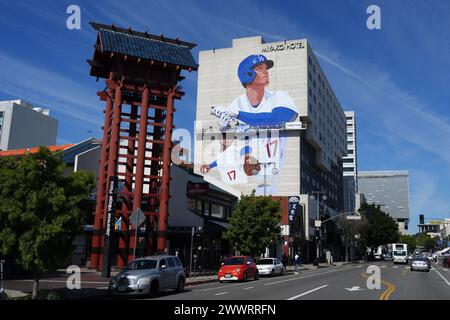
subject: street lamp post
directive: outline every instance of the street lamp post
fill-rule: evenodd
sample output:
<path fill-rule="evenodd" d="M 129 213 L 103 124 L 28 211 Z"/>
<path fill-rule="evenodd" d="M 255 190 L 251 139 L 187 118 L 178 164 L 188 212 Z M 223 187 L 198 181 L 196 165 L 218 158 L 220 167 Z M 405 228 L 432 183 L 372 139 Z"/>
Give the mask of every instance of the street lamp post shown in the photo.
<path fill-rule="evenodd" d="M 320 208 L 320 195 L 323 194 L 322 196 L 322 200 L 326 201 L 327 198 L 323 191 L 312 191 L 312 196 L 309 198 L 314 199 L 315 199 L 317 204 L 316 219 L 315 230 L 316 250 L 316 257 L 313 263 L 314 266 L 318 266 L 319 262 L 320 252 L 320 239 L 319 241 L 320 227 L 321 227 L 317 221 L 320 221 L 320 213 L 319 215 Z M 316 199 L 315 195 L 318 195 L 319 197 Z"/>
<path fill-rule="evenodd" d="M 189 275 L 190 279 L 192 276 L 192 264 L 193 248 L 193 240 L 194 238 L 195 226 L 192 226 L 191 233 L 191 239 L 190 258 Z"/>
<path fill-rule="evenodd" d="M 259 164 L 264 166 L 264 196 L 266 196 L 266 169 L 267 165 L 274 165 L 277 163 L 273 162 L 259 162 Z M 272 167 L 272 174 L 274 175 L 278 174 L 278 170 L 275 166 L 273 169 Z M 256 170 L 254 170 L 252 171 L 253 175 L 257 175 L 258 173 L 258 171 Z"/>
<path fill-rule="evenodd" d="M 194 236 L 196 227 L 194 226 L 192 226 L 191 233 L 191 240 L 190 257 L 189 275 L 190 279 L 192 276 L 192 266 L 193 254 Z M 202 226 L 199 226 L 198 229 L 198 231 L 201 231 Z"/>

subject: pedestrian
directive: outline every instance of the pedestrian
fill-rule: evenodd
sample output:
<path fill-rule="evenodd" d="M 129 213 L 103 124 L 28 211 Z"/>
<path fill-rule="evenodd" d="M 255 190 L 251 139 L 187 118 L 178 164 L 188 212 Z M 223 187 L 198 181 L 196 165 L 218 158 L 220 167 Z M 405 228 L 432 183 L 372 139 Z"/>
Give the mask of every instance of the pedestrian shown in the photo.
<path fill-rule="evenodd" d="M 301 263 L 301 259 L 299 254 L 298 252 L 295 256 L 295 274 L 298 274 L 299 268 Z"/>
<path fill-rule="evenodd" d="M 284 268 L 285 272 L 286 271 L 288 262 L 288 257 L 284 252 L 282 259 L 283 264 Z"/>

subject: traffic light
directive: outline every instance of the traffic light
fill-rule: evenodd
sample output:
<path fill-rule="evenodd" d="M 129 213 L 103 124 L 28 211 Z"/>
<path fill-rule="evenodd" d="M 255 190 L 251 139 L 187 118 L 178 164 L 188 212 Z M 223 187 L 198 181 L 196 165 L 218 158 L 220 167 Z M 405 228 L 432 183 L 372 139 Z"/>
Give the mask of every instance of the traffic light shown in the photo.
<path fill-rule="evenodd" d="M 421 214 L 419 216 L 419 224 L 424 224 L 424 216 L 425 215 Z"/>
<path fill-rule="evenodd" d="M 320 239 L 320 230 L 318 229 L 316 229 L 314 235 L 314 239 L 315 241 L 319 241 Z"/>

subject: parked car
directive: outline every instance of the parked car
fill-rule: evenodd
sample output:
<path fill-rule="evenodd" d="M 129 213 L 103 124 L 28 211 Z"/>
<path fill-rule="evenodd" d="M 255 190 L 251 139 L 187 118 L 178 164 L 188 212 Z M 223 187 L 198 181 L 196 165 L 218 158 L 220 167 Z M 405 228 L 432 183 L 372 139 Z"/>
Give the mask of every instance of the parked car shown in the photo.
<path fill-rule="evenodd" d="M 273 276 L 277 274 L 282 275 L 284 267 L 282 263 L 276 258 L 265 258 L 258 260 L 256 264 L 258 271 L 260 275 L 269 275 Z"/>
<path fill-rule="evenodd" d="M 114 294 L 124 295 L 143 294 L 149 294 L 155 296 L 161 291 L 168 289 L 174 289 L 179 292 L 184 290 L 186 276 L 181 262 L 177 256 L 161 255 L 159 256 L 152 256 L 136 259 L 129 263 L 126 268 L 110 280 L 109 287 L 109 291 Z"/>
<path fill-rule="evenodd" d="M 241 281 L 245 281 L 252 278 L 257 281 L 259 277 L 259 272 L 253 259 L 249 256 L 234 256 L 225 260 L 220 269 L 218 273 L 218 279 L 220 282 L 234 280 Z"/>
<path fill-rule="evenodd" d="M 427 258 L 423 257 L 414 257 L 412 260 L 410 268 L 411 271 L 415 271 L 416 270 L 429 272 L 431 268 L 431 263 Z"/>

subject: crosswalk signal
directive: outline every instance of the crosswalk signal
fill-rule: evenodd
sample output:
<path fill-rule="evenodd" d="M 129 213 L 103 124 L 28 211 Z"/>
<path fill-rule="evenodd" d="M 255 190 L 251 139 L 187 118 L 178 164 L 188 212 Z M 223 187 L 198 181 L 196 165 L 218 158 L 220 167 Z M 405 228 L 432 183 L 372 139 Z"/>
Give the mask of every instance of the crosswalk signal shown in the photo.
<path fill-rule="evenodd" d="M 314 235 L 314 240 L 319 241 L 320 239 L 320 230 L 318 229 L 316 229 Z"/>
<path fill-rule="evenodd" d="M 424 216 L 425 215 L 421 214 L 419 216 L 419 222 L 420 224 L 424 224 Z"/>

